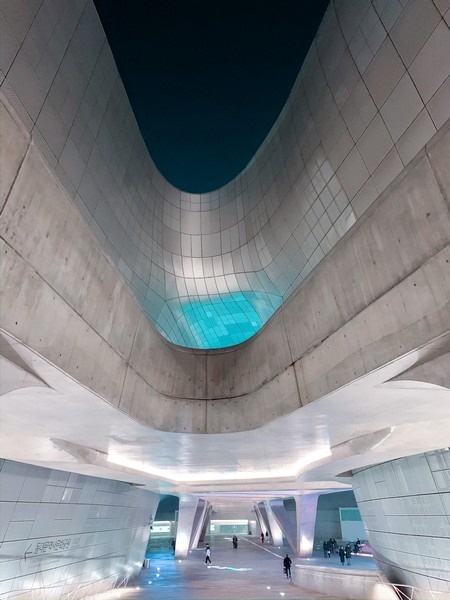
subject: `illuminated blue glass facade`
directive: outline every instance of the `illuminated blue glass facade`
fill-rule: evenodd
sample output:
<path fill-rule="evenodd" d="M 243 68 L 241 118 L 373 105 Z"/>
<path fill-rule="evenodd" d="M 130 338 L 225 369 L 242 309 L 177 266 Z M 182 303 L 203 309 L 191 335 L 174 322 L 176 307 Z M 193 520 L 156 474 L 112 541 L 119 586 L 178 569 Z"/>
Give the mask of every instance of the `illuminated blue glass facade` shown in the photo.
<path fill-rule="evenodd" d="M 185 301 L 182 305 L 183 313 L 177 320 L 177 326 L 171 341 L 175 340 L 180 345 L 196 348 L 211 349 L 232 346 L 240 343 L 252 337 L 264 324 L 281 304 L 282 299 L 276 296 L 252 292 L 238 292 Z M 164 329 L 160 332 L 165 335 Z"/>

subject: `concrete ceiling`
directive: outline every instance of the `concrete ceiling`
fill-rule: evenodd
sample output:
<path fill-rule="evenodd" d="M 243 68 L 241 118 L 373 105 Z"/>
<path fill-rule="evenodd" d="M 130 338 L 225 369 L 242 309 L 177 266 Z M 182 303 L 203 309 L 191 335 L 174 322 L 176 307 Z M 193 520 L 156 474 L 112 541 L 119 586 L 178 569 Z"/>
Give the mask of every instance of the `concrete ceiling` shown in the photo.
<path fill-rule="evenodd" d="M 393 380 L 419 365 L 422 373 L 427 372 L 426 365 L 438 365 L 436 372 L 442 375 L 442 362 L 448 365 L 448 336 L 441 338 L 434 345 L 413 353 L 304 407 L 255 430 L 228 434 L 187 434 L 156 431 L 135 421 L 77 383 L 36 354 L 6 334 L 2 334 L 0 367 L 1 423 L 0 454 L 5 458 L 58 469 L 126 481 L 163 493 L 191 493 L 199 496 L 227 500 L 264 498 L 318 490 L 339 489 L 350 485 L 349 473 L 352 469 L 410 454 L 448 446 L 450 442 L 450 390 L 442 385 L 411 380 Z"/>

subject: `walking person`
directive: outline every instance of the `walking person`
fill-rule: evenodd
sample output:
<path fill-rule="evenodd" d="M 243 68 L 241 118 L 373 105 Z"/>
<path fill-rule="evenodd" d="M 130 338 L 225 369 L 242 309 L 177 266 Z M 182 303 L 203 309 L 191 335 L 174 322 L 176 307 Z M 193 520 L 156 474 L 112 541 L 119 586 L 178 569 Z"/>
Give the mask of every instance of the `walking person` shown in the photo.
<path fill-rule="evenodd" d="M 325 540 L 323 543 L 323 548 L 324 558 L 327 558 L 328 543 Z"/>
<path fill-rule="evenodd" d="M 264 534 L 262 531 L 260 536 L 261 538 L 261 543 L 264 543 Z"/>
<path fill-rule="evenodd" d="M 211 552 L 209 544 L 206 545 L 205 560 L 205 565 L 211 564 Z"/>
<path fill-rule="evenodd" d="M 347 561 L 347 565 L 350 566 L 351 564 L 351 547 L 349 543 L 348 543 L 345 548 L 345 554 Z"/>
<path fill-rule="evenodd" d="M 340 545 L 339 550 L 339 555 L 340 561 L 342 565 L 343 567 L 345 563 L 345 551 L 342 545 L 341 547 Z"/>
<path fill-rule="evenodd" d="M 265 539 L 266 543 L 269 543 L 269 534 L 267 530 L 265 534 Z"/>
<path fill-rule="evenodd" d="M 286 578 L 291 579 L 291 566 L 292 562 L 287 553 L 283 561 L 284 569 L 285 575 L 286 573 Z"/>

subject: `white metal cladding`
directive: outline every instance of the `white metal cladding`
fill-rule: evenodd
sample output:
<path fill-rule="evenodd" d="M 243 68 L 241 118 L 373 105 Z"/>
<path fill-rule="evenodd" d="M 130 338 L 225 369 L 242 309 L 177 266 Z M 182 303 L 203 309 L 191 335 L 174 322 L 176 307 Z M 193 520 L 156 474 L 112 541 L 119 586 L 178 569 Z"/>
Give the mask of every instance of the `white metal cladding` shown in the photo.
<path fill-rule="evenodd" d="M 0 594 L 2 598 L 42 598 L 57 600 L 70 597 L 75 600 L 99 593 L 137 576 L 140 572 L 150 532 L 150 526 L 159 502 L 159 494 L 145 490 L 137 489 L 130 484 L 0 459 L 0 540 L 2 547 L 0 578 Z"/>
<path fill-rule="evenodd" d="M 0 5 L 1 35 L 0 79 L 2 91 L 23 121 L 93 231 L 160 332 L 172 342 L 190 347 L 229 346 L 253 335 L 450 116 L 450 18 L 447 3 L 437 0 L 332 0 L 283 111 L 258 152 L 243 172 L 222 188 L 205 194 L 189 194 L 175 188 L 156 170 L 143 141 L 92 0 L 47 2 L 5 2 Z"/>

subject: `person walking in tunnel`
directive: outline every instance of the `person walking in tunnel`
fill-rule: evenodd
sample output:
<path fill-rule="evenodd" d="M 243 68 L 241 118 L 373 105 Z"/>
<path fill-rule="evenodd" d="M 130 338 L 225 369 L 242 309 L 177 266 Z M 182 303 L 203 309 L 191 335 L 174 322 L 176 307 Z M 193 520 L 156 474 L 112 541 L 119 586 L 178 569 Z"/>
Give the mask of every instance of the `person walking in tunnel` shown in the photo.
<path fill-rule="evenodd" d="M 283 561 L 284 569 L 285 575 L 286 573 L 286 578 L 291 579 L 291 567 L 292 561 L 287 553 Z"/>
<path fill-rule="evenodd" d="M 340 546 L 339 549 L 339 556 L 341 564 L 344 566 L 345 562 L 345 551 L 343 546 Z"/>
<path fill-rule="evenodd" d="M 266 543 L 269 543 L 269 533 L 267 530 L 265 534 L 265 539 Z"/>
<path fill-rule="evenodd" d="M 260 535 L 261 539 L 261 543 L 264 543 L 264 534 L 265 533 L 261 532 L 261 537 Z"/>
<path fill-rule="evenodd" d="M 205 558 L 205 563 L 206 565 L 211 564 L 211 552 L 209 544 L 206 545 Z"/>

